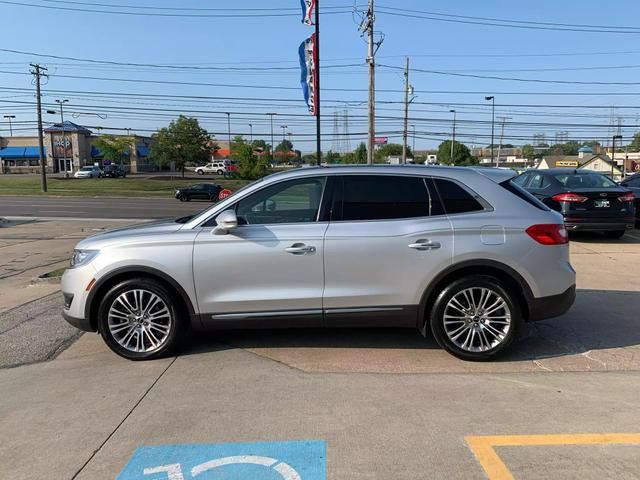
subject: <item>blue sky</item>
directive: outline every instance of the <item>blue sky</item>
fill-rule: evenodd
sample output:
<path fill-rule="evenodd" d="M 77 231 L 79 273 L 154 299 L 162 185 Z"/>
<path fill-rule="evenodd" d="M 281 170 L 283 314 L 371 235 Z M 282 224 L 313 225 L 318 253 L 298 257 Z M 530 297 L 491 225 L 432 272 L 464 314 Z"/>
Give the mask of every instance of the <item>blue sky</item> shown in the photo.
<path fill-rule="evenodd" d="M 2 24 L 0 48 L 50 55 L 120 62 L 204 67 L 208 70 L 94 64 L 0 51 L 0 115 L 16 114 L 16 134 L 33 134 L 35 114 L 31 92 L 32 85 L 27 63 L 36 61 L 49 68 L 50 77 L 43 89 L 45 105 L 57 98 L 69 99 L 67 119 L 93 127 L 130 128 L 134 133 L 149 134 L 182 112 L 201 118 L 201 123 L 219 138 L 226 139 L 226 111 L 232 112 L 232 133 L 249 135 L 251 123 L 254 138 L 270 136 L 267 112 L 277 112 L 274 122 L 276 138 L 282 138 L 283 124 L 297 148 L 311 152 L 315 146 L 313 118 L 307 115 L 299 85 L 297 46 L 313 30 L 300 23 L 298 0 L 207 2 L 164 0 L 131 4 L 122 0 L 85 0 L 83 5 L 55 0 L 15 0 L 19 3 L 52 7 L 42 8 L 0 2 Z M 417 92 L 410 114 L 418 148 L 430 148 L 447 138 L 451 129 L 451 110 L 456 108 L 458 139 L 470 145 L 489 144 L 491 110 L 483 95 L 496 95 L 496 116 L 505 116 L 505 143 L 529 144 L 534 133 L 544 133 L 552 143 L 556 132 L 567 130 L 571 139 L 607 138 L 612 106 L 616 123 L 619 116 L 625 137 L 635 133 L 640 113 L 635 93 L 640 91 L 640 85 L 585 85 L 523 82 L 450 75 L 455 74 L 561 81 L 640 82 L 640 28 L 631 34 L 601 33 L 501 27 L 458 22 L 478 20 L 439 16 L 456 22 L 398 16 L 389 13 L 432 16 L 398 9 L 522 21 L 631 27 L 640 13 L 639 2 L 555 1 L 518 2 L 508 1 L 379 0 L 376 29 L 386 34 L 377 56 L 378 134 L 400 143 L 404 55 L 410 56 L 412 68 L 446 73 L 411 72 L 410 82 Z M 323 66 L 337 66 L 322 70 L 323 149 L 347 146 L 334 138 L 334 112 L 339 112 L 338 132 L 344 132 L 343 114 L 347 109 L 351 148 L 366 138 L 366 45 L 360 37 L 349 0 L 320 0 L 324 14 L 321 21 L 321 58 Z M 152 16 L 148 13 L 199 14 L 186 9 L 269 8 L 268 14 L 288 13 L 293 16 L 260 16 L 244 18 Z M 60 7 L 138 12 L 147 15 L 124 15 L 64 10 Z M 136 80 L 191 83 L 190 85 L 141 83 Z M 128 5 L 148 8 L 104 7 L 89 3 Z M 0 135 L 8 135 L 7 123 L 0 124 Z M 68 78 L 75 76 L 99 77 L 112 80 Z M 45 120 L 56 121 L 57 117 L 45 114 Z M 212 10 L 208 14 L 226 13 Z"/>

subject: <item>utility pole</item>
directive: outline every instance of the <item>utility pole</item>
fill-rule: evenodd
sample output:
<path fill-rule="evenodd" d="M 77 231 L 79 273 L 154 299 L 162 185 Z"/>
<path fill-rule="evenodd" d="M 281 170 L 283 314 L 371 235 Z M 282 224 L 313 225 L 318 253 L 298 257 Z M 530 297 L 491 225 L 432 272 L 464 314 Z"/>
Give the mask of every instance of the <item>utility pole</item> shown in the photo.
<path fill-rule="evenodd" d="M 368 54 L 367 61 L 369 65 L 368 72 L 369 77 L 368 98 L 368 133 L 367 164 L 373 164 L 375 135 L 375 61 L 374 57 L 375 53 L 374 36 L 374 24 L 375 20 L 374 9 L 374 0 L 368 0 L 368 8 L 366 21 L 368 36 Z"/>
<path fill-rule="evenodd" d="M 403 137 L 402 164 L 406 164 L 407 157 L 408 125 L 409 101 L 409 93 L 410 89 L 409 80 L 409 57 L 406 57 L 404 77 L 405 81 L 404 90 L 404 114 Z"/>
<path fill-rule="evenodd" d="M 500 167 L 500 155 L 503 142 L 504 138 L 504 132 L 506 120 L 508 120 L 512 118 L 513 117 L 498 117 L 498 119 L 502 120 L 500 143 L 498 147 L 498 151 L 496 161 L 496 167 Z"/>
<path fill-rule="evenodd" d="M 415 147 L 416 133 L 415 124 L 413 124 L 412 126 L 411 124 L 412 132 L 412 152 L 414 156 L 414 164 L 415 162 Z"/>
<path fill-rule="evenodd" d="M 454 150 L 455 140 L 456 118 L 456 111 L 457 110 L 453 109 L 449 113 L 453 113 L 453 117 L 452 136 L 451 146 L 450 157 L 450 161 L 453 166 L 454 162 Z"/>
<path fill-rule="evenodd" d="M 41 190 L 43 193 L 47 193 L 46 161 L 44 151 L 44 144 L 42 120 L 41 99 L 41 76 L 47 76 L 46 72 L 48 68 L 42 67 L 38 64 L 30 64 L 33 69 L 30 73 L 35 76 L 36 90 L 37 112 L 39 151 L 39 161 L 41 173 Z"/>
<path fill-rule="evenodd" d="M 248 124 L 250 128 L 250 144 L 254 143 L 253 142 L 253 128 L 252 130 L 253 124 L 250 123 Z"/>
<path fill-rule="evenodd" d="M 10 133 L 10 137 L 12 137 L 13 136 L 12 131 L 12 119 L 14 119 L 17 117 L 14 115 L 4 115 L 4 118 L 8 119 Z"/>

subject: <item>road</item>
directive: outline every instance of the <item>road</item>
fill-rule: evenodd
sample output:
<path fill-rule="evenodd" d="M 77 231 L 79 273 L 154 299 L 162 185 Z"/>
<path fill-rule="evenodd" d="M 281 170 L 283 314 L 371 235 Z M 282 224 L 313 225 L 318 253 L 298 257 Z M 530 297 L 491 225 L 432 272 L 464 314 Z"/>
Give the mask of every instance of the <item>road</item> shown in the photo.
<path fill-rule="evenodd" d="M 54 217 L 77 218 L 91 218 L 102 219 L 106 218 L 129 219 L 152 219 L 183 216 L 198 212 L 209 206 L 210 202 L 198 201 L 186 202 L 182 203 L 175 199 L 145 198 L 55 197 L 29 196 L 0 196 L 0 217 Z"/>

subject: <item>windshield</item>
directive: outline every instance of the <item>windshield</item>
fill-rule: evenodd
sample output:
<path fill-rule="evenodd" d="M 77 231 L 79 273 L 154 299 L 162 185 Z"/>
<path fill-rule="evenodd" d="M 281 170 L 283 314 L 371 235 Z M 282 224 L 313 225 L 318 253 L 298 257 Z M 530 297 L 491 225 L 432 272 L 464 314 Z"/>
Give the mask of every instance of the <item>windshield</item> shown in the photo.
<path fill-rule="evenodd" d="M 595 174 L 553 174 L 553 177 L 565 187 L 573 189 L 580 188 L 615 188 L 619 186 L 607 177 L 601 174 L 593 173 Z"/>

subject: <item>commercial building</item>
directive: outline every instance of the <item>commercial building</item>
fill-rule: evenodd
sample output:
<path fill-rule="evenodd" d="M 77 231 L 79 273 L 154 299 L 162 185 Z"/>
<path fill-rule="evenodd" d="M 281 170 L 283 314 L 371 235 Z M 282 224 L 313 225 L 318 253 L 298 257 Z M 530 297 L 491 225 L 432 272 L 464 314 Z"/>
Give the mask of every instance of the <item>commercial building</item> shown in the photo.
<path fill-rule="evenodd" d="M 44 130 L 44 149 L 46 169 L 47 173 L 67 173 L 71 174 L 84 166 L 91 165 L 104 166 L 105 162 L 100 151 L 92 144 L 100 135 L 94 135 L 91 130 L 66 120 L 63 124 L 56 124 Z M 35 173 L 40 172 L 38 136 L 12 136 L 10 137 L 0 137 L 0 173 L 4 174 L 17 173 Z M 150 137 L 134 135 L 117 136 L 130 140 L 131 148 L 123 154 L 122 163 L 127 166 L 130 172 L 134 173 L 157 170 L 156 166 L 151 163 L 148 158 L 148 148 L 151 141 Z"/>

